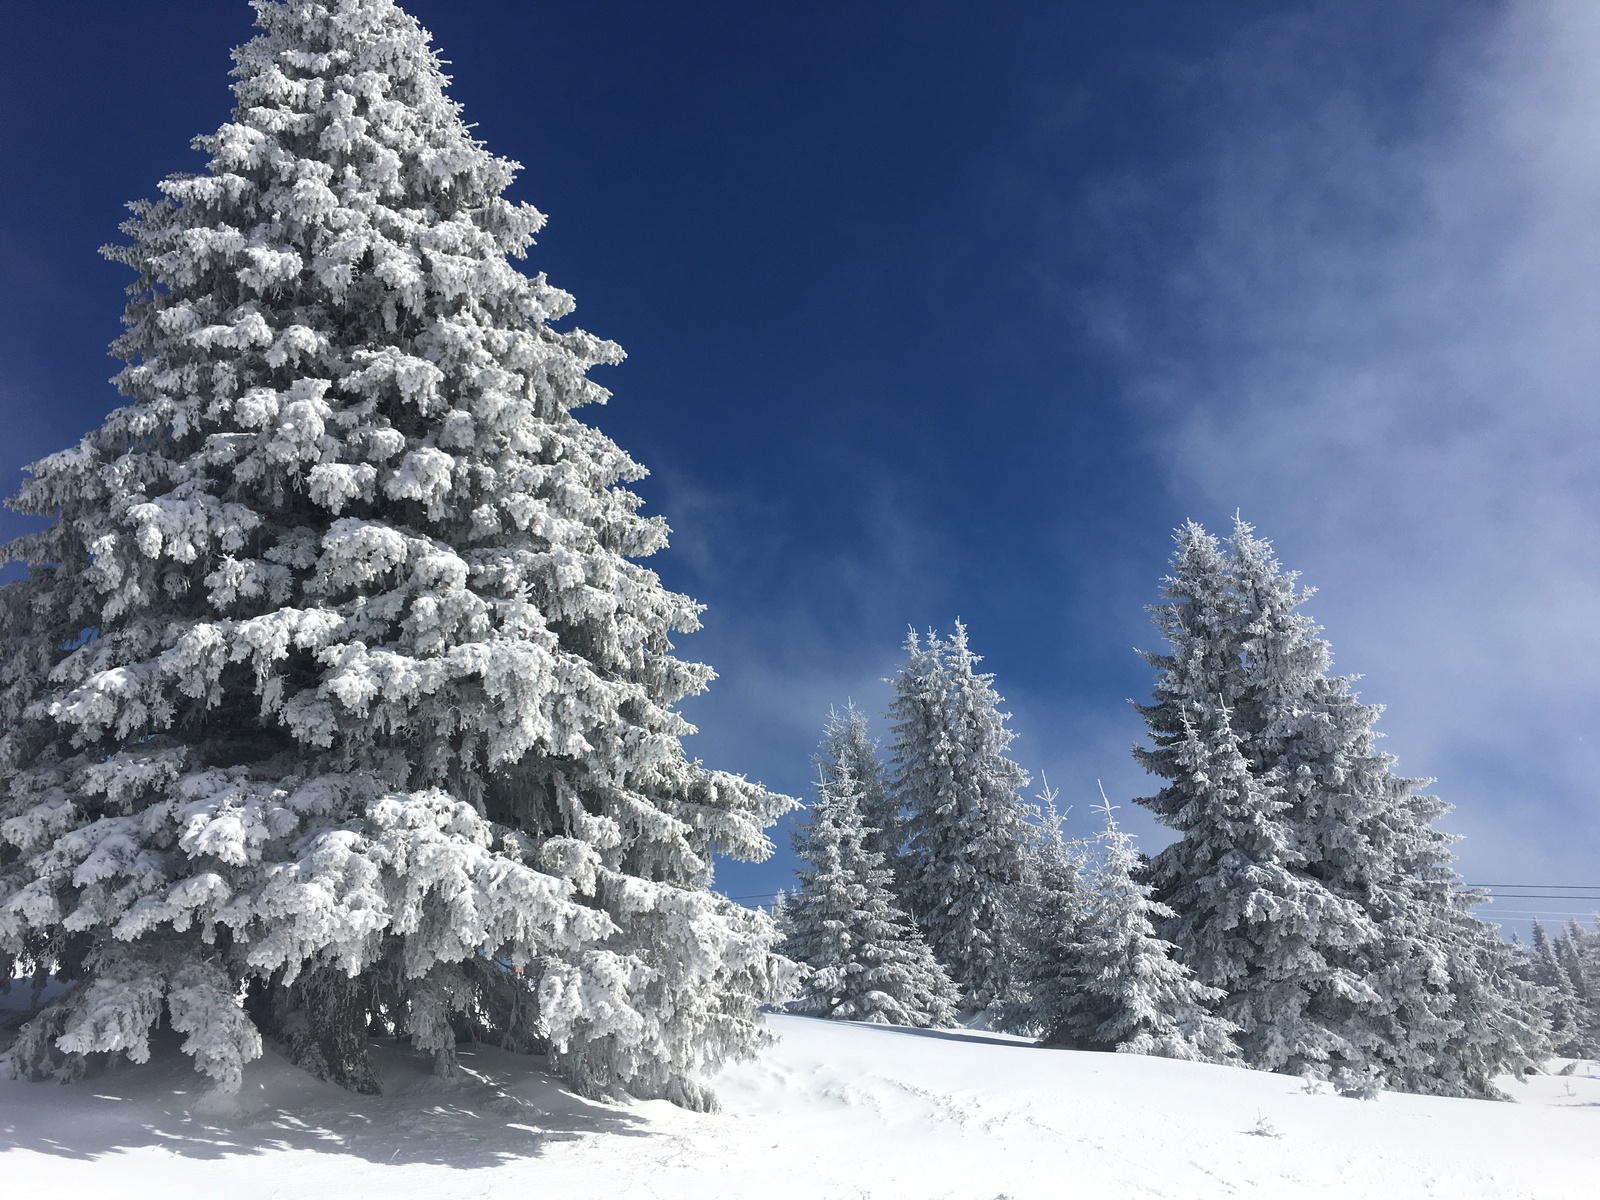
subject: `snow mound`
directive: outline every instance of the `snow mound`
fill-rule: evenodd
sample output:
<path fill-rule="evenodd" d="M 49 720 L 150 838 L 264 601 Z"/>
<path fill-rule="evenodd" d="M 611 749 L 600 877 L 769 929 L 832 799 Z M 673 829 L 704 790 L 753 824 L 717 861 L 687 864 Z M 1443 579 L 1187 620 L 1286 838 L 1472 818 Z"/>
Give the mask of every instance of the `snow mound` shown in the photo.
<path fill-rule="evenodd" d="M 435 1079 L 426 1060 L 398 1046 L 375 1053 L 385 1094 L 363 1098 L 317 1082 L 271 1053 L 246 1069 L 244 1090 L 231 1111 L 215 1111 L 176 1043 L 163 1043 L 148 1066 L 119 1065 L 74 1087 L 0 1082 L 0 1172 L 16 1194 L 159 1196 L 225 1194 L 232 1198 L 382 1195 L 387 1200 L 513 1195 L 826 1200 L 1022 1200 L 1080 1194 L 1116 1197 L 1368 1197 L 1559 1198 L 1592 1196 L 1600 1139 L 1600 1064 L 1585 1062 L 1514 1088 L 1517 1104 L 1387 1095 L 1365 1102 L 1309 1090 L 1294 1078 L 1171 1060 L 1037 1049 L 1001 1035 L 902 1029 L 772 1015 L 779 1043 L 719 1079 L 723 1113 L 699 1116 L 657 1101 L 608 1106 L 579 1099 L 529 1059 L 486 1048 L 463 1048 L 460 1079 Z"/>

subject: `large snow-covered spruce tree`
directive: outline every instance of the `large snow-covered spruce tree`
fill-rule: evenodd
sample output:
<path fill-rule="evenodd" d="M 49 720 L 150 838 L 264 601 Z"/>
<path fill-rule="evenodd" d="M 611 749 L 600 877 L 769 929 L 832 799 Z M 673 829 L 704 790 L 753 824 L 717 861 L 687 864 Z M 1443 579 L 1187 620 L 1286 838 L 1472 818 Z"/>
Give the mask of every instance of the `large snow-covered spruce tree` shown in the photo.
<path fill-rule="evenodd" d="M 1454 1025 L 1446 1013 L 1453 1006 L 1437 940 L 1441 929 L 1435 918 L 1448 907 L 1455 880 L 1447 838 L 1432 827 L 1446 807 L 1419 791 L 1426 781 L 1396 775 L 1393 757 L 1377 751 L 1374 724 L 1382 709 L 1359 702 L 1348 678 L 1331 675 L 1331 650 L 1301 606 L 1313 594 L 1278 564 L 1269 544 L 1236 518 L 1223 573 L 1237 610 L 1232 636 L 1236 720 L 1254 771 L 1279 780 L 1306 874 L 1336 895 L 1358 905 L 1370 920 L 1364 931 L 1346 928 L 1327 940 L 1327 953 L 1372 986 L 1366 1002 L 1324 1014 L 1367 1064 L 1364 1071 L 1392 1085 L 1424 1091 Z"/>
<path fill-rule="evenodd" d="M 922 1027 L 952 1025 L 960 997 L 914 923 L 899 907 L 892 890 L 893 875 L 882 853 L 871 848 L 871 827 L 864 824 L 862 806 L 867 794 L 850 767 L 833 758 L 820 773 L 816 798 L 804 823 L 793 832 L 795 851 L 809 866 L 798 873 L 799 888 L 783 902 L 784 952 L 809 968 L 794 1009 L 833 1018 Z M 828 745 L 840 729 L 830 722 Z"/>
<path fill-rule="evenodd" d="M 1237 1042 L 1247 1063 L 1273 1070 L 1327 1072 L 1363 1069 L 1366 1059 L 1344 1029 L 1346 1013 L 1377 1000 L 1368 984 L 1340 962 L 1345 950 L 1374 935 L 1359 906 L 1339 899 L 1306 874 L 1277 773 L 1252 771 L 1235 720 L 1242 695 L 1240 605 L 1218 540 L 1192 522 L 1179 529 L 1163 602 L 1150 610 L 1169 650 L 1144 656 L 1158 671 L 1154 703 L 1139 706 L 1155 746 L 1135 750 L 1136 759 L 1168 783 L 1157 795 L 1139 801 L 1182 836 L 1155 856 L 1151 870 L 1158 900 L 1177 912 L 1161 929 L 1202 983 L 1225 992 L 1219 1012 L 1238 1027 Z"/>
<path fill-rule="evenodd" d="M 925 646 L 913 631 L 907 642 L 907 660 L 894 680 L 895 696 L 890 709 L 893 737 L 891 796 L 904 814 L 905 843 L 897 866 L 902 899 L 973 1011 L 987 1010 L 1007 1001 L 1012 924 L 1017 888 L 1026 881 L 1034 809 L 1018 796 L 1029 775 L 1004 753 L 1014 738 L 990 675 L 979 673 L 960 622 L 949 640 L 930 634 Z"/>
<path fill-rule="evenodd" d="M 1198 737 L 1203 752 L 1231 761 L 1230 738 L 1255 785 L 1278 793 L 1276 820 L 1283 830 L 1284 864 L 1318 904 L 1313 950 L 1331 974 L 1307 993 L 1303 1014 L 1329 1056 L 1317 1070 L 1410 1090 L 1492 1095 L 1494 1075 L 1528 1069 L 1544 1050 L 1536 1006 L 1509 968 L 1508 946 L 1471 912 L 1479 897 L 1463 888 L 1452 864 L 1451 839 L 1434 825 L 1449 808 L 1419 790 L 1425 781 L 1396 775 L 1392 757 L 1377 750 L 1374 726 L 1381 709 L 1358 701 L 1349 678 L 1331 675 L 1331 652 L 1315 624 L 1299 610 L 1309 595 L 1244 521 L 1238 521 L 1225 548 L 1193 522 L 1180 529 L 1164 602 L 1152 610 L 1170 649 L 1146 657 L 1159 670 L 1155 702 L 1141 707 L 1155 746 L 1136 753 L 1149 770 L 1174 782 L 1146 804 L 1164 821 L 1183 830 L 1183 812 L 1197 813 L 1185 792 L 1183 752 Z M 1253 1053 L 1248 1030 L 1240 1039 L 1248 1057 Z M 1164 853 L 1170 861 L 1185 851 L 1179 845 Z"/>
<path fill-rule="evenodd" d="M 1367 1075 L 1397 1089 L 1458 1095 L 1494 1095 L 1494 1076 L 1533 1069 L 1549 1051 L 1537 998 L 1512 971 L 1509 947 L 1494 927 L 1476 918 L 1473 909 L 1488 898 L 1464 888 L 1454 867 L 1453 836 L 1436 827 L 1450 807 L 1422 790 L 1429 781 L 1399 775 L 1394 757 L 1378 749 L 1375 725 L 1383 709 L 1359 701 L 1351 678 L 1332 674 L 1332 650 L 1301 607 L 1312 593 L 1278 563 L 1270 544 L 1237 517 L 1228 544 L 1228 574 L 1239 608 L 1239 721 L 1248 734 L 1247 753 L 1257 773 L 1274 773 L 1284 783 L 1288 813 L 1309 877 L 1366 912 L 1375 936 L 1346 942 L 1340 961 L 1372 986 L 1377 1001 L 1349 1009 L 1340 1029 L 1368 1058 Z"/>
<path fill-rule="evenodd" d="M 78 982 L 13 1048 L 13 1069 L 67 1074 L 91 1051 L 145 1056 L 149 1031 L 165 1014 L 201 1070 L 234 1087 L 267 1025 L 312 1069 L 355 1088 L 375 1086 L 364 1058 L 367 1021 L 405 1033 L 448 1071 L 457 1035 L 468 1030 L 549 1053 L 576 1086 L 706 1104 L 705 1071 L 758 1043 L 757 1007 L 789 984 L 770 922 L 708 892 L 714 853 L 758 860 L 771 849 L 763 831 L 791 801 L 685 759 L 677 700 L 706 686 L 712 672 L 672 657 L 671 633 L 696 628 L 699 608 L 635 561 L 664 546 L 667 531 L 625 486 L 644 471 L 573 410 L 608 397 L 587 370 L 622 358 L 616 345 L 555 324 L 574 307 L 568 294 L 515 268 L 544 218 L 504 196 L 518 165 L 490 154 L 464 125 L 424 31 L 391 0 L 253 0 L 260 34 L 236 53 L 234 119 L 196 144 L 210 156 L 203 174 L 170 176 L 124 227 L 132 242 L 109 252 L 135 270 L 117 385 L 129 401 L 75 447 L 37 463 L 13 506 L 54 522 L 5 550 L 28 574 L 0 591 L 5 632 L 0 682 L 0 950 Z"/>

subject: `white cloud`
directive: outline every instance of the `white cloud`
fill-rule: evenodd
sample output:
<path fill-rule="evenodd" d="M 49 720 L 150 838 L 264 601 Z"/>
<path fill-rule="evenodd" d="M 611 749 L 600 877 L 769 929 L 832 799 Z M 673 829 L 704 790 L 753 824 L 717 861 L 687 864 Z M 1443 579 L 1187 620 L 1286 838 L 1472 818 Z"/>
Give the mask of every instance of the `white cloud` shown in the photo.
<path fill-rule="evenodd" d="M 1240 509 L 1321 592 L 1309 608 L 1326 626 L 1343 670 L 1364 673 L 1363 695 L 1391 706 L 1383 724 L 1404 770 L 1440 776 L 1439 791 L 1459 807 L 1450 825 L 1470 837 L 1460 850 L 1467 872 L 1557 883 L 1600 883 L 1600 618 L 1600 69 L 1600 6 L 1578 0 L 1523 0 L 1468 28 L 1441 52 L 1424 98 L 1404 119 L 1351 89 L 1307 103 L 1295 73 L 1318 33 L 1314 24 L 1258 26 L 1197 85 L 1231 93 L 1235 110 L 1199 153 L 1202 204 L 1191 244 L 1164 276 L 1172 329 L 1186 323 L 1188 343 L 1156 368 L 1129 360 L 1134 394 L 1154 426 L 1174 490 L 1213 523 Z M 1117 343 L 1149 352 L 1150 328 L 1115 327 Z"/>

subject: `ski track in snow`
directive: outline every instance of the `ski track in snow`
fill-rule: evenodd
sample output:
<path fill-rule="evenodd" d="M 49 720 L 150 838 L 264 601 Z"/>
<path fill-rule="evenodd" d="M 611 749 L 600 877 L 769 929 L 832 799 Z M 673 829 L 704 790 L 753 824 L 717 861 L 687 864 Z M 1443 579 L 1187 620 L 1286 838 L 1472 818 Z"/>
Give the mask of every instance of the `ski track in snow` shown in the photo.
<path fill-rule="evenodd" d="M 17 1192 L 162 1198 L 220 1190 L 231 1199 L 380 1195 L 389 1200 L 576 1194 L 684 1200 L 890 1200 L 1013 1200 L 1095 1194 L 1122 1197 L 1402 1197 L 1553 1200 L 1592 1195 L 1600 1154 L 1600 1064 L 1580 1062 L 1573 1073 L 1512 1085 L 1519 1104 L 1384 1095 L 1370 1103 L 1312 1091 L 1291 1077 L 1149 1058 L 1039 1050 L 1003 1037 L 919 1032 L 775 1015 L 768 1020 L 781 1039 L 758 1058 L 723 1072 L 719 1115 L 689 1114 L 662 1102 L 599 1104 L 576 1097 L 522 1058 L 487 1048 L 466 1049 L 460 1080 L 433 1079 L 424 1060 L 397 1046 L 379 1050 L 384 1096 L 356 1097 L 311 1079 L 272 1053 L 250 1067 L 238 1101 L 208 1105 L 200 1081 L 168 1040 L 147 1067 L 119 1064 L 72 1088 L 0 1082 L 0 1171 Z"/>

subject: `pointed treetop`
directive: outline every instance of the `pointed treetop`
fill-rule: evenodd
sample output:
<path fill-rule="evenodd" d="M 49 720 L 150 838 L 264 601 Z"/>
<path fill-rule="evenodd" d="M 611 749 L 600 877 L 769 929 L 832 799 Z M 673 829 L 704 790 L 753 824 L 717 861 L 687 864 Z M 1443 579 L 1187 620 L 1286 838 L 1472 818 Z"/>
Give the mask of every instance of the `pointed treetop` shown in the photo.
<path fill-rule="evenodd" d="M 1111 804 L 1101 781 L 1097 779 L 1097 786 L 1102 802 L 1092 810 L 1101 814 L 1108 830 L 1115 831 L 1116 825 L 1113 814 L 1117 807 Z"/>

